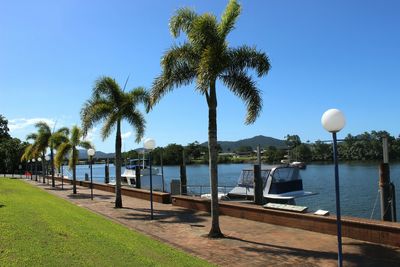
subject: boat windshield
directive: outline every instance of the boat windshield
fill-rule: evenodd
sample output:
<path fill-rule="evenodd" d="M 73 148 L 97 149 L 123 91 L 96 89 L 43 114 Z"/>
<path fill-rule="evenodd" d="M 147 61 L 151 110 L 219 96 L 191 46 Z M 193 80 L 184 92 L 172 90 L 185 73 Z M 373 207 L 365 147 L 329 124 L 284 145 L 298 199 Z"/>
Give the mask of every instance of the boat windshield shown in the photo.
<path fill-rule="evenodd" d="M 242 170 L 240 177 L 239 176 L 238 186 L 247 187 L 248 187 L 252 188 L 254 185 L 254 171 L 252 170 Z M 270 170 L 261 170 L 261 176 L 263 183 L 263 185 L 264 187 L 268 176 L 270 172 Z"/>
<path fill-rule="evenodd" d="M 273 177 L 273 182 L 287 182 L 300 179 L 299 170 L 298 168 L 286 167 L 282 168 L 276 168 L 273 173 L 272 175 Z"/>

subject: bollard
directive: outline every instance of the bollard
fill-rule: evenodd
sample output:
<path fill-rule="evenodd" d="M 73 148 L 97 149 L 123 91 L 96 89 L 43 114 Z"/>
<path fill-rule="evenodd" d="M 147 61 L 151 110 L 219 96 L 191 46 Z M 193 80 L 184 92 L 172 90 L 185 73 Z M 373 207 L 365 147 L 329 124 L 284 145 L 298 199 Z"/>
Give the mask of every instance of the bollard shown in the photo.
<path fill-rule="evenodd" d="M 85 173 L 85 181 L 89 181 L 89 177 L 88 173 Z"/>
<path fill-rule="evenodd" d="M 263 203 L 263 183 L 261 177 L 261 166 L 259 165 L 254 165 L 254 203 L 258 205 L 262 205 Z"/>
<path fill-rule="evenodd" d="M 136 184 L 136 188 L 140 188 L 139 189 L 141 188 L 141 173 L 140 166 L 137 165 L 135 168 L 135 172 Z"/>
<path fill-rule="evenodd" d="M 392 221 L 392 214 L 390 202 L 391 195 L 390 188 L 390 173 L 389 164 L 387 163 L 381 163 L 380 166 L 380 177 L 379 184 L 381 195 L 381 220 L 386 221 Z"/>
<path fill-rule="evenodd" d="M 105 166 L 105 184 L 108 184 L 109 182 L 109 171 L 108 160 L 107 158 L 107 162 Z"/>

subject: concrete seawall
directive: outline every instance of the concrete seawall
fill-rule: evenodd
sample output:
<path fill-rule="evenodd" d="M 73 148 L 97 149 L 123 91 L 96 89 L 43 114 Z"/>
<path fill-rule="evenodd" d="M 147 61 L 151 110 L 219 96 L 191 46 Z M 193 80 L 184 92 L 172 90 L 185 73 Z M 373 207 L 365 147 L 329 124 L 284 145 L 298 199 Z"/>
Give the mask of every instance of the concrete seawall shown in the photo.
<path fill-rule="evenodd" d="M 283 226 L 301 229 L 327 234 L 336 235 L 337 228 L 336 223 L 336 216 L 320 216 L 304 213 L 299 213 L 276 210 L 266 209 L 260 206 L 253 205 L 234 202 L 220 201 L 220 214 L 240 218 L 268 223 Z M 381 221 L 350 217 L 342 217 L 342 235 L 346 237 L 376 243 L 400 247 L 400 223 L 385 222 Z M 172 204 L 190 209 L 210 212 L 210 200 L 186 196 L 172 196 Z"/>

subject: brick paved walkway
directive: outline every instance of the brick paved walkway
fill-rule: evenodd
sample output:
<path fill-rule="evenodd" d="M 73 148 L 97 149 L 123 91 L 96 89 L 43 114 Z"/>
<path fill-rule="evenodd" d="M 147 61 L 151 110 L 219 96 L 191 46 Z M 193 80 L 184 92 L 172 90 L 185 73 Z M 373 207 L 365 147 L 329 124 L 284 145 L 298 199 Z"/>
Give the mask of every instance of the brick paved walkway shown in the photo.
<path fill-rule="evenodd" d="M 72 185 L 64 185 L 63 191 L 57 183 L 57 188 L 53 189 L 46 185 L 28 180 L 28 182 L 42 188 L 52 194 L 68 200 L 73 203 L 109 218 L 130 228 L 138 231 L 221 266 L 337 266 L 337 240 L 335 236 L 273 225 L 247 220 L 225 216 L 220 217 L 221 229 L 227 238 L 214 240 L 205 237 L 209 230 L 211 221 L 209 214 L 186 209 L 166 204 L 154 203 L 154 220 L 150 221 L 150 202 L 144 200 L 123 196 L 123 209 L 114 209 L 114 194 L 95 189 L 95 199 L 90 201 L 90 192 L 88 188 L 78 187 L 78 195 L 72 195 Z M 344 266 L 400 266 L 400 248 L 386 246 L 345 238 L 343 238 Z"/>

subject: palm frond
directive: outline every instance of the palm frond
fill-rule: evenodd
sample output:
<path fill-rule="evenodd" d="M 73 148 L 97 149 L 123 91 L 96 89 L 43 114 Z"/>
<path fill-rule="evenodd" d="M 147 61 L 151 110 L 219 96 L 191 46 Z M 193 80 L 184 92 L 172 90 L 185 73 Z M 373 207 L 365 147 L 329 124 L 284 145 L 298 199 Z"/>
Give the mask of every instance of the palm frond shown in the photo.
<path fill-rule="evenodd" d="M 257 88 L 254 81 L 243 72 L 237 72 L 233 73 L 229 73 L 228 75 L 222 76 L 222 80 L 226 86 L 230 88 L 233 93 L 242 99 L 245 103 L 247 107 L 247 114 L 245 122 L 246 124 L 250 124 L 254 122 L 261 112 L 262 106 L 261 92 Z"/>
<path fill-rule="evenodd" d="M 42 131 L 51 133 L 51 129 L 49 125 L 45 122 L 44 121 L 40 121 L 36 123 L 35 126 L 39 131 L 43 130 Z"/>
<path fill-rule="evenodd" d="M 175 15 L 170 19 L 169 26 L 171 33 L 175 38 L 179 36 L 181 31 L 186 33 L 190 32 L 191 27 L 193 23 L 193 22 L 198 16 L 192 9 L 188 8 L 181 8 L 177 10 Z"/>
<path fill-rule="evenodd" d="M 87 141 L 80 141 L 79 146 L 80 147 L 81 147 L 87 150 L 87 149 L 94 148 L 94 147 L 91 142 Z"/>
<path fill-rule="evenodd" d="M 71 144 L 69 143 L 62 143 L 59 147 L 58 145 L 57 151 L 55 157 L 55 164 L 57 167 L 58 168 L 64 160 L 66 156 L 70 151 L 72 148 Z"/>
<path fill-rule="evenodd" d="M 161 99 L 163 95 L 174 89 L 174 87 L 179 87 L 183 85 L 188 85 L 195 79 L 196 75 L 196 61 L 197 63 L 199 58 L 193 50 L 193 48 L 190 44 L 186 43 L 181 46 L 174 46 L 169 49 L 165 54 L 161 62 L 163 70 L 161 75 L 154 80 L 150 95 L 149 110 Z"/>
<path fill-rule="evenodd" d="M 32 140 L 32 141 L 36 140 L 37 136 L 37 134 L 35 133 L 30 133 L 32 134 L 28 134 L 26 138 L 26 140 Z"/>
<path fill-rule="evenodd" d="M 111 77 L 103 76 L 96 80 L 93 90 L 93 95 L 95 99 L 98 98 L 103 97 L 106 99 L 110 99 L 111 102 L 116 103 L 120 103 L 121 99 L 122 90 L 121 89 L 117 82 L 112 78 Z"/>
<path fill-rule="evenodd" d="M 96 123 L 103 120 L 113 112 L 113 103 L 104 99 L 101 97 L 97 98 L 95 98 L 87 101 L 84 105 L 81 111 L 81 115 L 82 125 L 83 134 L 86 135 L 89 129 L 93 127 Z"/>
<path fill-rule="evenodd" d="M 124 114 L 124 116 L 131 125 L 134 126 L 136 134 L 136 139 L 134 140 L 138 143 L 140 142 L 144 135 L 145 130 L 145 126 L 146 122 L 143 115 L 138 111 L 133 109 L 128 113 Z"/>
<path fill-rule="evenodd" d="M 72 146 L 70 150 L 69 167 L 71 169 L 77 164 L 79 156 L 79 151 L 74 147 L 76 146 Z"/>
<path fill-rule="evenodd" d="M 56 132 L 57 133 L 61 133 L 65 135 L 66 136 L 68 136 L 70 131 L 68 127 L 63 127 L 59 128 Z"/>
<path fill-rule="evenodd" d="M 150 96 L 149 92 L 143 87 L 135 87 L 137 88 L 133 88 L 130 92 L 126 93 L 128 99 L 128 103 L 131 105 L 135 106 L 141 103 L 147 106 L 149 102 Z"/>
<path fill-rule="evenodd" d="M 221 21 L 218 26 L 218 30 L 221 38 L 225 39 L 228 34 L 234 29 L 234 25 L 239 15 L 240 15 L 241 9 L 240 5 L 238 4 L 236 0 L 231 0 L 228 4 L 224 12 L 221 17 Z"/>
<path fill-rule="evenodd" d="M 247 46 L 241 46 L 241 47 L 229 50 L 228 53 L 229 62 L 227 65 L 229 71 L 245 71 L 248 69 L 254 69 L 257 73 L 258 77 L 261 77 L 267 74 L 271 67 L 268 56 L 263 52 L 257 51 L 256 48 L 252 48 Z"/>
<path fill-rule="evenodd" d="M 20 162 L 30 160 L 32 158 L 33 146 L 34 145 L 30 144 L 24 149 L 23 155 L 22 155 L 20 160 L 22 161 Z"/>
<path fill-rule="evenodd" d="M 76 125 L 72 127 L 71 132 L 70 138 L 69 141 L 72 144 L 70 145 L 76 146 L 78 145 L 82 136 L 82 134 L 81 129 L 77 126 Z"/>
<path fill-rule="evenodd" d="M 193 23 L 191 31 L 187 34 L 190 44 L 192 44 L 197 51 L 201 51 L 205 49 L 210 46 L 214 46 L 224 42 L 225 41 L 221 39 L 218 32 L 218 27 L 217 18 L 211 14 L 205 13 L 197 18 Z"/>
<path fill-rule="evenodd" d="M 101 130 L 101 136 L 103 141 L 110 136 L 111 133 L 119 118 L 119 117 L 120 116 L 115 113 L 114 113 L 107 117 L 107 118 L 104 122 L 103 126 Z"/>

